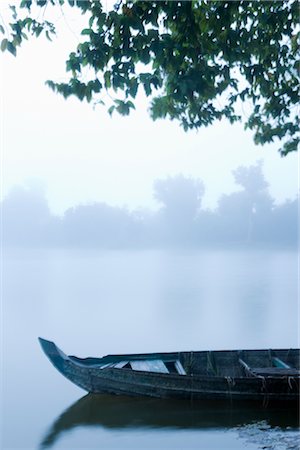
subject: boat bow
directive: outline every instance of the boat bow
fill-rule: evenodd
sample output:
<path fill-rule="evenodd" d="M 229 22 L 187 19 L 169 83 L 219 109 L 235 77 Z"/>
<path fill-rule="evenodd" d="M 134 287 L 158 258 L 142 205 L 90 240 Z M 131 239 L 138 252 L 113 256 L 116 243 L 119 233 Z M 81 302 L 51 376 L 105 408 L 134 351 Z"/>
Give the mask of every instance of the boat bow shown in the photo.
<path fill-rule="evenodd" d="M 39 337 L 39 342 L 44 352 L 50 361 L 58 371 L 65 375 L 65 364 L 69 359 L 69 357 L 55 345 L 55 343 L 44 339 Z"/>

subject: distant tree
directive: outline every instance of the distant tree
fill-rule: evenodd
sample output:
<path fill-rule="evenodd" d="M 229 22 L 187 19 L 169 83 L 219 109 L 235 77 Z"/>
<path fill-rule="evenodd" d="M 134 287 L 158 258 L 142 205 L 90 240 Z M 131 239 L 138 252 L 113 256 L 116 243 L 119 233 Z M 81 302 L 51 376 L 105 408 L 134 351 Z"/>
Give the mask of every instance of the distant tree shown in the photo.
<path fill-rule="evenodd" d="M 260 236 L 263 230 L 268 229 L 269 224 L 272 212 L 273 200 L 268 191 L 268 185 L 262 171 L 262 163 L 259 161 L 256 165 L 248 167 L 240 167 L 233 172 L 235 182 L 243 188 L 243 190 L 228 195 L 224 195 L 220 198 L 218 207 L 219 223 L 219 232 L 223 239 L 227 236 L 231 241 L 248 242 L 252 241 Z"/>
<path fill-rule="evenodd" d="M 262 172 L 262 163 L 260 160 L 256 165 L 248 167 L 242 166 L 233 171 L 233 175 L 236 183 L 244 188 L 244 190 L 254 197 L 259 192 L 268 188 L 268 184 Z"/>
<path fill-rule="evenodd" d="M 268 241 L 271 241 L 273 243 L 283 243 L 291 245 L 292 244 L 297 250 L 297 244 L 299 244 L 299 202 L 298 198 L 293 200 L 289 200 L 282 204 L 274 207 L 272 215 L 272 227 L 269 227 L 268 232 Z"/>
<path fill-rule="evenodd" d="M 298 103 L 299 81 L 297 62 L 299 55 L 299 4 L 297 0 L 278 0 L 260 1 L 256 0 L 222 1 L 210 0 L 170 1 L 119 0 L 108 13 L 104 9 L 106 2 L 97 0 L 58 0 L 21 0 L 19 6 L 11 6 L 13 17 L 9 29 L 3 24 L 0 29 L 5 35 L 0 47 L 14 54 L 29 32 L 37 37 L 44 31 L 49 39 L 55 31 L 54 24 L 38 17 L 43 17 L 49 4 L 62 8 L 68 5 L 79 8 L 88 18 L 88 23 L 81 33 L 85 40 L 70 54 L 65 67 L 71 74 L 69 81 L 61 83 L 49 81 L 48 85 L 66 98 L 73 94 L 81 100 L 104 102 L 103 92 L 114 90 L 116 95 L 109 107 L 109 113 L 116 111 L 126 116 L 135 107 L 133 102 L 141 85 L 147 96 L 155 94 L 151 101 L 150 113 L 153 119 L 168 117 L 179 121 L 185 130 L 198 128 L 210 124 L 225 117 L 232 123 L 242 119 L 236 106 L 246 101 L 250 112 L 245 121 L 245 127 L 254 130 L 254 142 L 259 145 L 277 140 L 283 141 L 279 152 L 283 155 L 296 150 L 299 142 L 299 124 L 296 108 Z"/>
<path fill-rule="evenodd" d="M 5 244 L 27 246 L 53 245 L 57 243 L 60 231 L 60 219 L 51 215 L 43 189 L 36 187 L 21 187 L 19 186 L 12 189 L 4 199 L 1 205 L 1 211 L 3 227 L 3 238 Z"/>
<path fill-rule="evenodd" d="M 195 218 L 201 207 L 202 198 L 205 191 L 204 185 L 202 181 L 193 179 L 182 175 L 177 175 L 163 179 L 159 179 L 154 182 L 154 198 L 162 204 L 167 215 L 171 217 L 180 215 L 182 217 L 189 220 L 193 220 Z"/>
<path fill-rule="evenodd" d="M 64 242 L 73 246 L 86 246 L 110 248 L 115 248 L 127 246 L 131 246 L 137 244 L 135 239 L 138 229 L 138 224 L 126 209 L 111 206 L 104 203 L 92 203 L 94 204 L 81 205 L 68 209 L 63 217 Z"/>
<path fill-rule="evenodd" d="M 160 212 L 160 216 L 163 222 L 166 227 L 166 231 L 171 240 L 178 239 L 189 240 L 193 240 L 195 221 L 200 210 L 203 195 L 205 191 L 203 183 L 199 180 L 188 178 L 178 174 L 177 176 L 156 180 L 154 184 L 154 197 L 162 206 Z"/>

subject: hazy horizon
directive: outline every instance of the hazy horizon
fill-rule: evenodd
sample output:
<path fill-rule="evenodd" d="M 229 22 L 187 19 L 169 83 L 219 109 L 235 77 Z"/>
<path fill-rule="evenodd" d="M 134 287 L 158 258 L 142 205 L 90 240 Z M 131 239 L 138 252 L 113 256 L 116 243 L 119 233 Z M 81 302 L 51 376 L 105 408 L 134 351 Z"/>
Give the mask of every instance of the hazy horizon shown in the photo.
<path fill-rule="evenodd" d="M 298 240 L 297 220 L 298 206 L 297 199 L 288 200 L 278 205 L 269 193 L 269 185 L 264 175 L 262 163 L 248 167 L 241 166 L 231 173 L 238 189 L 230 194 L 221 195 L 215 209 L 208 209 L 204 202 L 206 187 L 202 179 L 187 177 L 181 174 L 155 180 L 153 187 L 153 197 L 157 203 L 157 208 L 153 210 L 141 207 L 131 210 L 125 206 L 119 207 L 103 202 L 82 203 L 69 208 L 61 215 L 54 214 L 51 210 L 43 187 L 37 184 L 31 184 L 27 187 L 17 186 L 8 193 L 1 203 L 4 244 L 27 246 L 56 246 L 118 248 L 154 248 L 184 246 L 202 247 L 267 245 L 276 246 L 288 245 L 296 248 Z"/>

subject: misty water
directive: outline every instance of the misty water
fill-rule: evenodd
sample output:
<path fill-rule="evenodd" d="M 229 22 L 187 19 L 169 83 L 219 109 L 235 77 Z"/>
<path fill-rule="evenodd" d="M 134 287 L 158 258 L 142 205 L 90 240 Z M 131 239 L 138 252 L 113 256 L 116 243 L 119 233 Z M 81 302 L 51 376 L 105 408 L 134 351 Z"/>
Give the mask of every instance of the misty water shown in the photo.
<path fill-rule="evenodd" d="M 295 410 L 252 409 L 244 405 L 219 405 L 112 396 L 89 396 L 65 379 L 52 367 L 40 348 L 36 337 L 41 336 L 55 341 L 66 353 L 84 357 L 118 353 L 220 349 L 265 348 L 298 347 L 298 311 L 297 252 L 287 250 L 249 251 L 233 250 L 112 251 L 40 250 L 6 250 L 3 255 L 2 280 L 3 356 L 2 449 L 165 449 L 169 448 L 184 449 L 297 449 L 299 440 L 298 420 Z"/>

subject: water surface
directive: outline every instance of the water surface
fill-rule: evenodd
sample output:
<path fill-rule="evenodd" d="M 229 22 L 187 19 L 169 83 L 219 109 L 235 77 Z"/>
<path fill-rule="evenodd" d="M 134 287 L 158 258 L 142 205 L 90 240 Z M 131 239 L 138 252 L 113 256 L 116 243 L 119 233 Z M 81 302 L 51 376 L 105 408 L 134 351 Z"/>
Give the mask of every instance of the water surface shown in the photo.
<path fill-rule="evenodd" d="M 221 349 L 298 347 L 298 313 L 297 258 L 296 252 L 284 251 L 135 251 L 37 251 L 5 251 L 4 257 L 2 303 L 4 328 L 3 335 L 3 449 L 75 448 L 90 449 L 128 448 L 151 449 L 179 448 L 248 449 L 267 447 L 277 449 L 286 441 L 286 448 L 292 448 L 296 441 L 298 419 L 294 411 L 250 409 L 245 405 L 238 408 L 227 405 L 205 405 L 108 396 L 86 397 L 84 392 L 63 378 L 49 363 L 39 348 L 37 335 L 53 340 L 68 354 L 100 356 L 110 353 L 121 353 Z"/>

